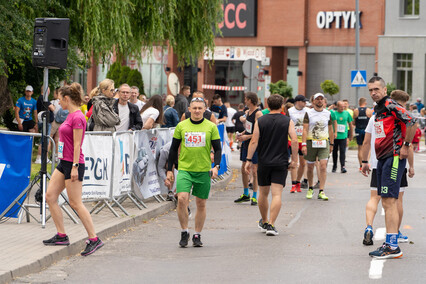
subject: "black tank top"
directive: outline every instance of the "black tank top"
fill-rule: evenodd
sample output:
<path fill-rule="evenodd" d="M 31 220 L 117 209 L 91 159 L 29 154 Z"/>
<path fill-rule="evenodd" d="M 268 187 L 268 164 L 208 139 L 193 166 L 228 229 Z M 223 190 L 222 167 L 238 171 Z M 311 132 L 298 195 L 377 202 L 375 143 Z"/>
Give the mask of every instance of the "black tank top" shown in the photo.
<path fill-rule="evenodd" d="M 253 112 L 253 113 L 247 116 L 246 119 L 250 123 L 250 127 L 246 127 L 246 130 L 247 134 L 252 134 L 254 130 L 254 126 L 256 121 L 256 114 L 259 110 L 260 111 L 257 107 Z M 248 112 L 249 114 L 249 111 Z M 249 131 L 250 130 L 252 131 Z"/>
<path fill-rule="evenodd" d="M 280 114 L 269 114 L 258 118 L 259 135 L 260 134 L 257 148 L 259 165 L 270 166 L 288 166 L 288 133 L 290 118 L 287 116 Z"/>
<path fill-rule="evenodd" d="M 368 124 L 369 119 L 366 113 L 366 107 L 359 107 L 358 110 L 358 116 L 355 120 L 355 125 L 356 129 L 366 129 L 366 128 Z"/>

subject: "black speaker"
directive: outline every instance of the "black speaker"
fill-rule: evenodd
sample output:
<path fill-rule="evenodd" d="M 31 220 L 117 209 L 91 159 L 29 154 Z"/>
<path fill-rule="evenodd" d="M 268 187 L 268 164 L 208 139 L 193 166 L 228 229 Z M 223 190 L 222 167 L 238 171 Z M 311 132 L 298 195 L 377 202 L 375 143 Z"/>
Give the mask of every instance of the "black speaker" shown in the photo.
<path fill-rule="evenodd" d="M 69 30 L 70 20 L 67 18 L 38 18 L 35 20 L 34 31 L 34 35 L 32 59 L 33 66 L 38 67 L 46 67 L 50 69 L 66 69 L 67 65 L 67 56 L 68 48 Z"/>

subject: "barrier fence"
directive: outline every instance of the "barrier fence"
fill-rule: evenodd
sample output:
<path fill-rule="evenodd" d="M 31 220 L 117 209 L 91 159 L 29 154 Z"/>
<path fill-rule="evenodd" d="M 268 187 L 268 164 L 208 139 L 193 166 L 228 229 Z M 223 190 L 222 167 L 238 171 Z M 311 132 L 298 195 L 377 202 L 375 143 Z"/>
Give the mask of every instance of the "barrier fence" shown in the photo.
<path fill-rule="evenodd" d="M 168 193 L 168 189 L 164 184 L 164 180 L 159 173 L 158 162 L 162 147 L 169 146 L 173 136 L 174 128 L 157 128 L 150 130 L 115 132 L 86 132 L 82 147 L 85 158 L 85 172 L 83 182 L 82 198 L 83 202 L 97 202 L 91 212 L 99 213 L 105 206 L 117 217 L 119 216 L 113 207 L 118 207 L 124 214 L 129 215 L 123 205 L 123 201 L 128 199 L 140 209 L 146 208 L 144 200 L 153 197 L 159 202 L 166 201 L 162 195 Z M 8 172 L 22 168 L 22 162 L 29 168 L 31 167 L 31 154 L 27 154 L 24 161 L 16 162 L 20 159 L 14 159 L 20 154 L 13 151 L 13 146 L 9 144 L 3 147 L 10 150 L 2 151 L 12 154 L 8 156 L 0 154 L 0 174 L 4 174 L 0 178 L 0 201 L 9 192 L 8 185 L 11 181 L 8 177 Z M 222 160 L 218 179 L 223 179 L 223 175 L 229 174 L 229 163 L 230 149 L 225 127 L 222 123 L 218 127 L 222 145 Z M 1 141 L 7 141 L 15 139 L 16 132 L 2 131 Z M 28 174 L 13 179 L 19 179 L 28 184 L 29 178 Z M 2 171 L 3 163 L 9 166 Z M 66 190 L 63 197 L 67 201 Z"/>

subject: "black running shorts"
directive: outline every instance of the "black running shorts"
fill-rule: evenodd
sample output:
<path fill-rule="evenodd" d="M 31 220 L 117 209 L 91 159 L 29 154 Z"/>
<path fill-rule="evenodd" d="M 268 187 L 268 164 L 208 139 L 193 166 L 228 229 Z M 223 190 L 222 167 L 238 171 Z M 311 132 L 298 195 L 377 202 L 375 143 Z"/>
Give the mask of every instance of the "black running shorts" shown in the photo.
<path fill-rule="evenodd" d="M 71 179 L 72 162 L 61 160 L 60 161 L 57 167 L 55 168 L 59 171 L 65 176 L 65 180 Z M 83 181 L 85 169 L 85 165 L 84 163 L 80 163 L 78 169 L 78 179 L 79 181 Z"/>
<path fill-rule="evenodd" d="M 287 172 L 288 174 L 287 166 L 267 166 L 259 165 L 258 168 L 257 172 L 258 184 L 260 186 L 270 186 L 272 182 L 273 183 L 280 184 L 284 187 L 286 182 Z"/>

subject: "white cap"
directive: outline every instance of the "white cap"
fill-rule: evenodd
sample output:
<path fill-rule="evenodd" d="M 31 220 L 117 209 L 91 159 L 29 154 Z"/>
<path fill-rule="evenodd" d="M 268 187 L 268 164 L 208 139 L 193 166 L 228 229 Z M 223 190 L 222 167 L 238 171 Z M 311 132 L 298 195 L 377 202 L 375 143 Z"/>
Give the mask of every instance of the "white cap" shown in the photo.
<path fill-rule="evenodd" d="M 324 99 L 325 96 L 321 93 L 316 93 L 313 97 L 314 100 L 319 97 L 322 96 Z"/>
<path fill-rule="evenodd" d="M 31 85 L 27 85 L 29 86 L 26 86 L 25 91 L 29 91 L 33 92 L 33 87 Z"/>

